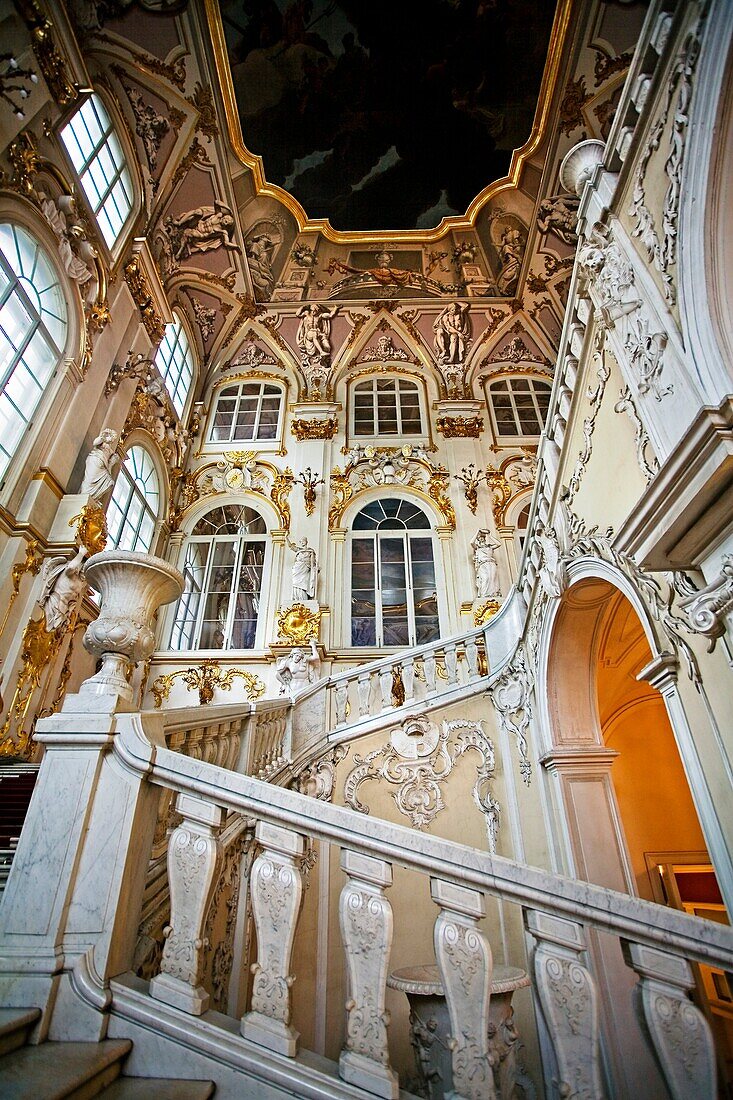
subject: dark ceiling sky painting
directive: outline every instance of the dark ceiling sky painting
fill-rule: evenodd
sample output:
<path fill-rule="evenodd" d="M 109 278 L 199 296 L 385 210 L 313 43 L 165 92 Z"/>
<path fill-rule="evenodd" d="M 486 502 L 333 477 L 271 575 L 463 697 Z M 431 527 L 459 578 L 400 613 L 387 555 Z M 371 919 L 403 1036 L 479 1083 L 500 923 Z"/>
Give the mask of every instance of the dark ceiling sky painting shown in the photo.
<path fill-rule="evenodd" d="M 530 134 L 554 17 L 555 0 L 221 0 L 221 11 L 246 147 L 263 157 L 267 178 L 296 195 L 310 217 L 328 217 L 337 230 L 433 228 L 445 214 L 462 213 L 485 184 L 506 174 L 513 149 L 523 144 Z"/>

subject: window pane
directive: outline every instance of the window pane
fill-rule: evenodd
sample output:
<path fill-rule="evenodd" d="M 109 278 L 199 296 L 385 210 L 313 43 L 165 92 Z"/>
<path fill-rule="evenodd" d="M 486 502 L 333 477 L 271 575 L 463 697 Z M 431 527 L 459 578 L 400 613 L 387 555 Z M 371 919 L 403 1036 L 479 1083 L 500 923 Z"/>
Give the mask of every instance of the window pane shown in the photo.
<path fill-rule="evenodd" d="M 94 93 L 82 105 L 59 133 L 92 208 L 107 246 L 111 249 L 119 238 L 120 231 L 132 211 L 132 196 L 131 175 L 125 162 L 122 148 L 102 101 Z"/>

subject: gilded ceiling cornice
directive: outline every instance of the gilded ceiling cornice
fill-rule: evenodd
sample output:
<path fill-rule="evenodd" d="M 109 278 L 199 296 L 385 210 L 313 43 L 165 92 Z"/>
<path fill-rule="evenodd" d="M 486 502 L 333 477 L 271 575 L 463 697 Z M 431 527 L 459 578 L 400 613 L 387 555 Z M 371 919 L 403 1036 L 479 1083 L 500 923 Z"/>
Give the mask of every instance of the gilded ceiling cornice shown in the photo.
<path fill-rule="evenodd" d="M 244 142 L 236 101 L 218 0 L 205 0 L 205 10 L 213 45 L 214 57 L 225 113 L 229 138 L 233 151 L 252 174 L 257 196 L 270 197 L 285 206 L 297 223 L 301 233 L 321 233 L 329 240 L 338 244 L 371 244 L 381 242 L 423 244 L 439 240 L 452 230 L 465 230 L 473 227 L 480 212 L 490 199 L 505 191 L 517 188 L 524 163 L 532 156 L 546 136 L 574 0 L 560 0 L 556 12 L 532 130 L 529 139 L 520 149 L 514 150 L 508 175 L 487 185 L 472 201 L 463 217 L 443 218 L 437 228 L 428 231 L 416 230 L 359 231 L 350 232 L 335 230 L 327 219 L 311 219 L 297 199 L 284 189 L 266 180 L 262 157 L 249 151 Z"/>

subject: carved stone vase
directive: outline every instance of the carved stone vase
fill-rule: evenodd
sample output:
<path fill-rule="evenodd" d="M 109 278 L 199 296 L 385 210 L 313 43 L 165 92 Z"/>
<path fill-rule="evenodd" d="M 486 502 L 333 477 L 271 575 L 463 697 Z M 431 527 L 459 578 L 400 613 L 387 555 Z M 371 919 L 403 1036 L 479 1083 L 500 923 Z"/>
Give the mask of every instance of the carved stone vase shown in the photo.
<path fill-rule="evenodd" d="M 597 165 L 602 163 L 605 150 L 605 143 L 595 139 L 590 139 L 579 142 L 568 152 L 561 163 L 559 175 L 561 184 L 566 190 L 575 192 L 578 196 L 582 195 L 586 183 L 591 177 Z"/>
<path fill-rule="evenodd" d="M 116 695 L 132 703 L 132 692 L 125 673 L 128 665 L 146 659 L 153 650 L 155 642 L 153 617 L 158 608 L 181 597 L 184 583 L 181 573 L 162 559 L 140 552 L 114 550 L 101 552 L 89 558 L 84 567 L 84 573 L 91 586 L 101 594 L 101 608 L 98 618 L 91 622 L 84 635 L 83 644 L 90 653 L 102 659 L 102 666 L 98 673 L 84 682 L 80 690 L 85 694 Z"/>

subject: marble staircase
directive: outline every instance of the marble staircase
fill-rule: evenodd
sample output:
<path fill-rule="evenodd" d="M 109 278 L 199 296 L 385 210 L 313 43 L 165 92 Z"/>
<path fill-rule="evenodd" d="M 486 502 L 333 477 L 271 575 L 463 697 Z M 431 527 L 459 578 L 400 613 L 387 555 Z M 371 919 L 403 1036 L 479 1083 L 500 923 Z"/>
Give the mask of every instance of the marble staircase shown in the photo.
<path fill-rule="evenodd" d="M 208 1100 L 216 1090 L 213 1082 L 129 1077 L 122 1076 L 125 1062 L 132 1048 L 130 1039 L 112 1039 L 99 1042 L 45 1042 L 39 1045 L 27 1045 L 30 1034 L 41 1013 L 38 1009 L 23 1010 L 3 1009 L 0 1013 L 0 1095 L 6 1100 L 85 1100 L 101 1095 L 108 1100 L 147 1100 L 153 1096 L 157 1100 Z"/>

